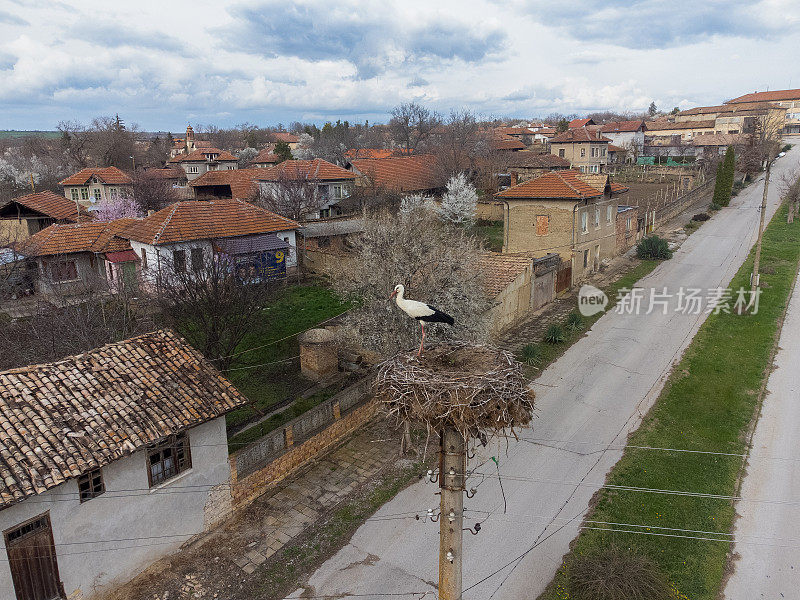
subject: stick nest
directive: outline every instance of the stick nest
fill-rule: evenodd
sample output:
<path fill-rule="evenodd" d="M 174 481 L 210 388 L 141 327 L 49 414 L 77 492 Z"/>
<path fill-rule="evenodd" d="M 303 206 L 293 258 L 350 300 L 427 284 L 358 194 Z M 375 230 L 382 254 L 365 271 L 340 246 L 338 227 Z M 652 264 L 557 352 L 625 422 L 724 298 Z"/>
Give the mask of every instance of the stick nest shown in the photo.
<path fill-rule="evenodd" d="M 433 345 L 426 349 L 421 357 L 417 357 L 415 352 L 403 353 L 381 363 L 374 384 L 376 396 L 384 405 L 388 414 L 401 422 L 422 422 L 437 431 L 446 426 L 455 427 L 467 439 L 477 437 L 484 441 L 493 434 L 508 429 L 514 434 L 514 428 L 526 426 L 531 422 L 534 405 L 534 392 L 530 390 L 521 365 L 510 353 L 488 345 L 478 345 L 461 342 L 449 342 Z"/>

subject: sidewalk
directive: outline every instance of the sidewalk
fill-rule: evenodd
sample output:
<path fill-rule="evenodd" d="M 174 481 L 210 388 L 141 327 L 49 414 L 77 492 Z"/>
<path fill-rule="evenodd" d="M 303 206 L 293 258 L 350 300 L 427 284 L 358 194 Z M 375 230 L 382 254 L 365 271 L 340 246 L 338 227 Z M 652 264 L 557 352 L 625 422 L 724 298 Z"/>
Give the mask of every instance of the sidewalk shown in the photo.
<path fill-rule="evenodd" d="M 281 569 L 295 583 L 301 574 L 282 561 L 281 551 L 290 546 L 297 545 L 293 553 L 301 554 L 320 550 L 320 563 L 332 551 L 320 546 L 317 528 L 338 511 L 369 496 L 382 476 L 407 469 L 409 461 L 398 456 L 400 436 L 380 414 L 363 428 L 330 451 L 279 483 L 226 523 L 178 552 L 154 564 L 122 588 L 104 596 L 108 600 L 187 600 L 191 599 L 250 600 L 254 598 L 272 598 L 273 591 L 266 576 L 271 569 Z"/>

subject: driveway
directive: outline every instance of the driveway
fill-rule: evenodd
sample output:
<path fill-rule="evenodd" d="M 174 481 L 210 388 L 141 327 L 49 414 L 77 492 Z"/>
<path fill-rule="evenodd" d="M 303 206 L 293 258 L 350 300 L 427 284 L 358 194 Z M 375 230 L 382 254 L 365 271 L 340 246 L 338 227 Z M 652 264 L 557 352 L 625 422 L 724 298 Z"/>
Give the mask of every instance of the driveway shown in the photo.
<path fill-rule="evenodd" d="M 670 370 L 707 315 L 677 312 L 674 295 L 666 309 L 630 314 L 606 313 L 589 332 L 536 379 L 538 414 L 531 429 L 520 432 L 528 441 L 500 440 L 479 451 L 470 464 L 476 471 L 468 486 L 477 486 L 477 494 L 466 502 L 466 522 L 483 521 L 479 535 L 465 535 L 464 562 L 464 599 L 504 599 L 535 598 L 553 577 L 593 496 L 621 454 L 620 448 L 657 397 Z M 329 596 L 433 593 L 438 576 L 438 523 L 410 520 L 369 521 L 357 531 L 351 542 L 314 573 L 305 588 L 296 591 L 290 598 Z M 649 288 L 674 294 L 681 288 L 724 288 L 742 263 L 755 240 L 763 184 L 755 182 L 691 236 L 673 256 L 638 283 L 649 296 Z M 377 517 L 438 507 L 437 486 L 421 482 L 406 489 L 379 511 Z M 800 146 L 775 163 L 774 182 L 800 162 Z M 769 216 L 773 214 L 779 200 L 778 185 L 770 185 Z M 500 487 L 496 468 L 504 478 Z M 499 466 L 489 459 L 497 456 Z"/>

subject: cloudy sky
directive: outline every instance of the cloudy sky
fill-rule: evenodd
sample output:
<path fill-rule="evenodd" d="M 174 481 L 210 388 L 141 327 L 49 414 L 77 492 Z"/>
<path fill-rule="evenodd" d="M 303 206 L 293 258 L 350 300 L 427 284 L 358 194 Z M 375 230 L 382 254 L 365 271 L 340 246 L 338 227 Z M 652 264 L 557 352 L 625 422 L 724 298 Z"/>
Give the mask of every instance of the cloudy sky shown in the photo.
<path fill-rule="evenodd" d="M 261 125 L 334 119 L 386 121 L 389 108 L 403 101 L 418 101 L 445 112 L 452 108 L 467 108 L 485 116 L 538 117 L 552 112 L 579 113 L 596 110 L 644 110 L 653 99 L 663 109 L 715 103 L 754 90 L 800 87 L 800 3 L 795 0 L 435 0 L 214 0 L 183 0 L 122 2 L 115 0 L 0 0 L 0 129 L 53 129 L 58 121 L 115 113 L 147 130 L 181 130 L 188 123 L 227 126 L 247 121 Z"/>

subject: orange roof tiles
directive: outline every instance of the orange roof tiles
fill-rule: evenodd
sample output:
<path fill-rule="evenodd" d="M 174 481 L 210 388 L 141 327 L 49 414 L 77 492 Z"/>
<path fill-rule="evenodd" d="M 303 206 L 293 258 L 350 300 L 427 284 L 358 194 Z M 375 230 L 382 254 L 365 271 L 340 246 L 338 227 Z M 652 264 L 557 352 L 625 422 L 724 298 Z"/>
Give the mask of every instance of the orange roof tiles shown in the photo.
<path fill-rule="evenodd" d="M 791 89 L 787 90 L 780 90 L 749 93 L 739 97 L 726 101 L 725 104 L 741 103 L 746 102 L 773 101 L 796 100 L 800 100 L 800 89 Z"/>
<path fill-rule="evenodd" d="M 59 182 L 61 186 L 76 185 L 82 186 L 87 184 L 94 175 L 103 183 L 113 185 L 128 185 L 132 184 L 132 178 L 119 169 L 113 166 L 103 168 L 93 167 L 85 168 L 74 174 Z"/>
<path fill-rule="evenodd" d="M 502 133 L 493 132 L 490 142 L 492 149 L 497 150 L 522 150 L 526 148 L 525 144 L 516 138 Z"/>
<path fill-rule="evenodd" d="M 628 151 L 624 148 L 611 144 L 609 144 L 607 148 L 608 152 L 626 152 Z"/>
<path fill-rule="evenodd" d="M 238 159 L 228 152 L 215 148 L 201 148 L 203 149 L 198 149 L 188 154 L 179 155 L 169 161 L 174 163 L 187 162 L 204 162 L 208 161 L 210 156 L 215 155 L 214 161 L 237 161 Z"/>
<path fill-rule="evenodd" d="M 258 191 L 258 178 L 270 175 L 269 168 L 251 168 L 230 170 L 208 171 L 188 184 L 195 189 L 198 194 L 202 193 L 201 188 L 206 187 L 229 186 L 232 199 L 251 200 Z"/>
<path fill-rule="evenodd" d="M 273 148 L 265 148 L 260 151 L 252 161 L 255 164 L 260 164 L 267 163 L 274 164 L 278 163 L 282 160 L 278 155 L 273 153 Z"/>
<path fill-rule="evenodd" d="M 44 191 L 29 194 L 16 198 L 11 199 L 0 208 L 12 203 L 17 203 L 29 209 L 51 218 L 58 220 L 70 221 L 74 222 L 79 221 L 88 221 L 94 218 L 91 214 L 82 207 L 76 208 L 75 202 L 51 191 Z"/>
<path fill-rule="evenodd" d="M 484 275 L 484 287 L 489 297 L 494 298 L 499 294 L 527 268 L 532 265 L 532 260 L 529 256 L 497 253 L 492 252 L 481 255 L 478 264 Z"/>
<path fill-rule="evenodd" d="M 344 157 L 350 159 L 378 159 L 395 157 L 410 154 L 414 151 L 407 151 L 403 149 L 369 148 L 354 148 L 346 151 Z"/>
<path fill-rule="evenodd" d="M 299 136 L 290 133 L 284 132 L 275 132 L 270 135 L 276 142 L 280 141 L 288 143 L 299 143 Z"/>
<path fill-rule="evenodd" d="M 594 142 L 610 142 L 611 140 L 601 135 L 596 131 L 582 127 L 578 127 L 566 131 L 557 135 L 550 140 L 551 143 L 571 143 Z"/>
<path fill-rule="evenodd" d="M 571 170 L 550 171 L 541 176 L 511 187 L 497 194 L 496 198 L 509 199 L 525 199 L 534 198 L 557 199 L 579 199 L 599 197 L 603 195 L 602 190 L 598 190 L 581 179 L 579 171 Z"/>
<path fill-rule="evenodd" d="M 581 119 L 574 119 L 568 123 L 568 127 L 569 129 L 585 127 L 588 125 L 593 125 L 595 124 L 593 120 L 589 118 L 583 118 Z"/>
<path fill-rule="evenodd" d="M 38 232 L 18 245 L 17 249 L 21 254 L 32 257 L 61 255 L 84 252 L 98 253 L 123 251 L 131 248 L 128 241 L 118 236 L 122 230 L 136 222 L 136 219 L 124 218 L 109 222 L 89 222 L 69 224 L 54 224 Z"/>
<path fill-rule="evenodd" d="M 644 122 L 641 120 L 630 120 L 628 121 L 610 122 L 600 126 L 600 132 L 605 133 L 635 132 L 644 127 Z"/>
<path fill-rule="evenodd" d="M 548 169 L 569 168 L 571 164 L 569 160 L 565 159 L 553 154 L 538 154 L 531 152 L 515 152 L 509 154 L 504 160 L 504 164 L 509 168 L 531 168 Z"/>
<path fill-rule="evenodd" d="M 429 190 L 443 186 L 436 168 L 436 158 L 432 155 L 423 155 L 376 159 L 355 159 L 350 162 L 356 170 L 370 179 L 375 186 L 399 192 L 409 192 Z"/>
<path fill-rule="evenodd" d="M 263 170 L 265 172 L 257 178 L 263 181 L 277 181 L 283 178 L 292 179 L 305 179 L 311 181 L 342 180 L 355 180 L 355 174 L 348 170 L 318 158 L 311 160 L 288 160 Z"/>
<path fill-rule="evenodd" d="M 160 245 L 200 239 L 214 239 L 268 233 L 296 229 L 301 226 L 296 222 L 241 200 L 232 200 L 194 201 L 177 202 L 141 220 L 136 221 L 121 234 L 126 238 L 150 245 Z"/>
<path fill-rule="evenodd" d="M 248 401 L 202 355 L 172 331 L 162 330 L 114 343 L 52 363 L 35 365 L 0 372 L 0 445 L 3 449 L 0 465 L 0 509 L 47 490 L 89 471 L 106 465 L 160 440 L 223 415 Z"/>
<path fill-rule="evenodd" d="M 649 131 L 678 130 L 685 129 L 714 129 L 715 124 L 715 120 L 711 119 L 711 120 L 687 121 L 681 122 L 673 122 L 664 120 L 652 121 L 646 123 L 646 129 Z"/>

